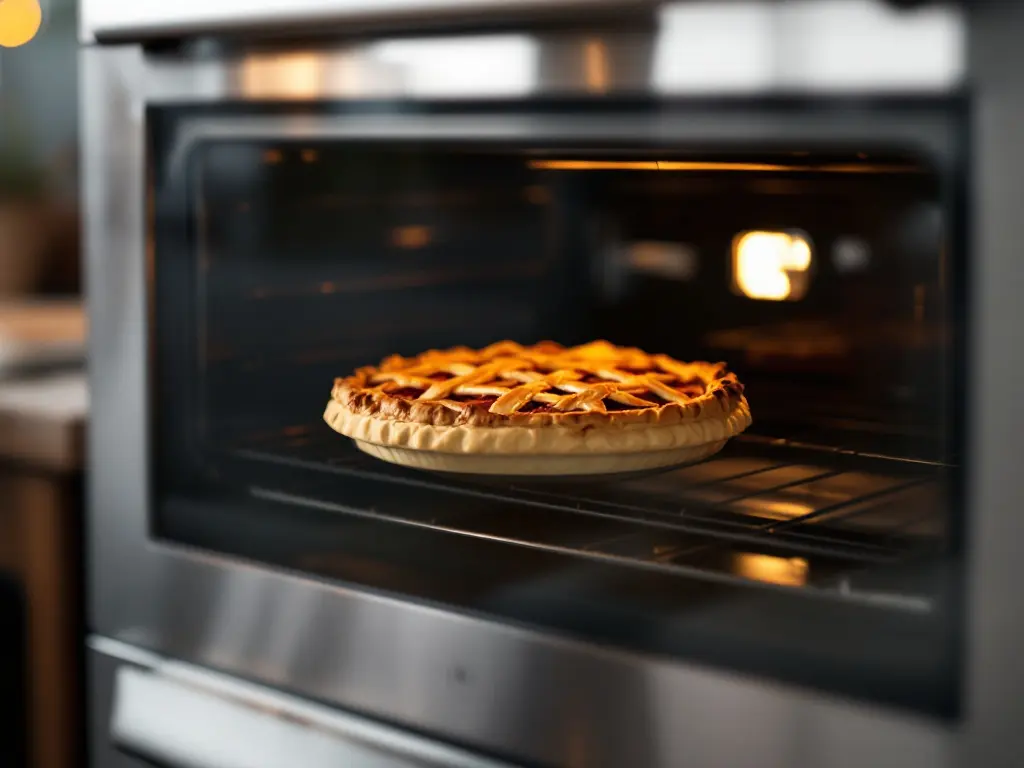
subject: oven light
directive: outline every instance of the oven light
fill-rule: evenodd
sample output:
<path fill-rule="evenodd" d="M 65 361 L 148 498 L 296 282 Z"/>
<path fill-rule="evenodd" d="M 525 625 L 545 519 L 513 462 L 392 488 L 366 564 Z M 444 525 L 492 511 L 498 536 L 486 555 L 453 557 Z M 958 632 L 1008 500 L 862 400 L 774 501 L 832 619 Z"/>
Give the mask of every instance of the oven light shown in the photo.
<path fill-rule="evenodd" d="M 783 171 L 790 170 L 787 166 L 772 164 L 721 162 L 673 161 L 625 160 L 565 160 L 557 159 L 547 160 L 535 159 L 528 162 L 530 168 L 536 170 L 584 171 L 593 170 L 676 171 Z"/>
<path fill-rule="evenodd" d="M 762 300 L 798 300 L 806 294 L 813 253 L 809 240 L 804 234 L 779 231 L 750 231 L 739 234 L 733 241 L 732 254 L 734 289 L 750 298 Z"/>
<path fill-rule="evenodd" d="M 609 170 L 640 171 L 715 172 L 719 171 L 804 173 L 809 172 L 836 173 L 891 173 L 896 174 L 921 173 L 922 169 L 908 164 L 870 164 L 830 163 L 813 165 L 722 161 L 627 160 L 549 159 L 530 159 L 527 166 L 534 170 L 577 171 Z"/>

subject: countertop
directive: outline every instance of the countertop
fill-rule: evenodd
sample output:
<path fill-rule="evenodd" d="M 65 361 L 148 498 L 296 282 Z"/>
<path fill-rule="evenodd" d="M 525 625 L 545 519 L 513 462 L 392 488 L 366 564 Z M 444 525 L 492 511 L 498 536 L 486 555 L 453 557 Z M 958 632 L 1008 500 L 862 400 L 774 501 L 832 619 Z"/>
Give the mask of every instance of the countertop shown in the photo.
<path fill-rule="evenodd" d="M 0 461 L 19 464 L 38 470 L 67 473 L 82 470 L 84 429 L 88 405 L 86 377 L 84 371 L 87 320 L 79 297 L 26 297 L 0 298 Z"/>
<path fill-rule="evenodd" d="M 58 373 L 0 380 L 0 460 L 10 460 L 57 472 L 77 472 L 83 467 L 84 433 L 88 410 L 88 389 L 84 371 L 66 370 Z"/>

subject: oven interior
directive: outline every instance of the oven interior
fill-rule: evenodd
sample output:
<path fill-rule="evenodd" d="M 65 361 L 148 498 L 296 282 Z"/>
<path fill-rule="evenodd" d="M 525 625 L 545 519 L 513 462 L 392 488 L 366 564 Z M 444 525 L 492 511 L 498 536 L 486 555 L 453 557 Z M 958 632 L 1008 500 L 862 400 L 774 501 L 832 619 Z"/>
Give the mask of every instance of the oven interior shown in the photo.
<path fill-rule="evenodd" d="M 181 110 L 151 113 L 153 132 L 153 532 L 156 537 L 410 600 L 615 647 L 685 659 L 948 715 L 956 706 L 955 686 L 959 359 L 957 281 L 950 174 L 914 147 L 805 144 L 766 147 L 637 145 L 628 142 L 452 141 L 217 136 L 192 142 L 172 164 Z M 503 339 L 580 343 L 598 338 L 686 359 L 725 360 L 745 384 L 755 424 L 707 463 L 622 481 L 471 481 L 399 468 L 365 456 L 320 420 L 334 378 L 387 356 L 460 345 L 481 346 Z"/>

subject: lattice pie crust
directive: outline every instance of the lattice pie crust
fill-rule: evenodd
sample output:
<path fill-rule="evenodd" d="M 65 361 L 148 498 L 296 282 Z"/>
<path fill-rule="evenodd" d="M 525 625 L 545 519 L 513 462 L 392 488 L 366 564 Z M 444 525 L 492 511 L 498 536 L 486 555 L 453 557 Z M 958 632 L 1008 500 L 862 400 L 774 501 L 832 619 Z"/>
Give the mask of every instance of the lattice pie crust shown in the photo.
<path fill-rule="evenodd" d="M 323 418 L 334 430 L 354 439 L 362 450 L 387 461 L 426 469 L 471 473 L 529 475 L 591 474 L 651 469 L 705 459 L 752 423 L 741 383 L 720 363 L 684 362 L 598 341 L 569 349 L 549 341 L 526 347 L 506 340 L 478 350 L 461 347 L 429 351 L 411 358 L 389 357 L 378 366 L 360 368 L 353 375 L 336 380 Z"/>

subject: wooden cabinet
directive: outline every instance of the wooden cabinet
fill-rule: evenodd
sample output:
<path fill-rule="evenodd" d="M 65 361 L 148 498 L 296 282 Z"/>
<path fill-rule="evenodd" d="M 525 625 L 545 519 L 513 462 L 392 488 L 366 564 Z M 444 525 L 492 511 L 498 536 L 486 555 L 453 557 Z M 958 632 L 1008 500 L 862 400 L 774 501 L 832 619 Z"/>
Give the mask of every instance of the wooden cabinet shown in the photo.
<path fill-rule="evenodd" d="M 64 375 L 0 383 L 0 570 L 12 576 L 22 589 L 24 610 L 27 749 L 31 768 L 63 768 L 80 764 L 81 738 L 82 595 L 84 588 L 81 563 L 82 497 L 82 447 L 87 398 L 84 375 Z"/>

